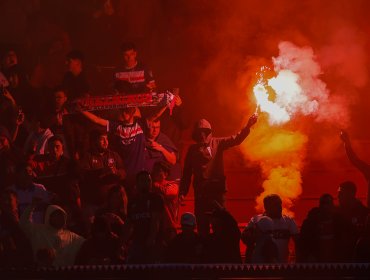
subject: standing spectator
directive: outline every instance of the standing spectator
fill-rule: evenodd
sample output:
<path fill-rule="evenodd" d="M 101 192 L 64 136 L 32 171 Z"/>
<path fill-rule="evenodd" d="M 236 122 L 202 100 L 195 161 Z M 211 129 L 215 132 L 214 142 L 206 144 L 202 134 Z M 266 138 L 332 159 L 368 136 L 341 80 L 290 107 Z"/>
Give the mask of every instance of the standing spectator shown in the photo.
<path fill-rule="evenodd" d="M 209 234 L 210 228 L 210 221 L 209 216 L 205 213 L 213 211 L 214 200 L 223 207 L 224 203 L 224 196 L 226 192 L 226 179 L 224 174 L 223 159 L 223 152 L 227 149 L 242 143 L 249 134 L 251 127 L 257 122 L 257 115 L 252 115 L 247 124 L 238 134 L 228 137 L 223 138 L 213 137 L 210 123 L 204 119 L 199 120 L 194 126 L 193 135 L 193 139 L 197 143 L 190 146 L 186 155 L 180 189 L 180 198 L 183 199 L 187 194 L 194 174 L 193 182 L 195 201 L 195 214 L 197 218 L 198 232 L 203 237 Z"/>
<path fill-rule="evenodd" d="M 176 236 L 176 227 L 179 204 L 178 201 L 179 187 L 178 182 L 167 180 L 170 171 L 170 167 L 167 163 L 158 161 L 154 164 L 152 172 L 153 188 L 153 192 L 161 195 L 164 201 L 165 215 L 162 227 L 163 240 L 167 243 Z"/>
<path fill-rule="evenodd" d="M 123 160 L 126 173 L 126 177 L 125 184 L 129 197 L 132 195 L 136 174 L 145 169 L 145 137 L 144 132 L 146 129 L 146 121 L 151 122 L 156 119 L 158 119 L 167 107 L 160 108 L 158 112 L 154 114 L 146 120 L 142 118 L 137 118 L 135 115 L 136 108 L 130 107 L 122 110 L 117 117 L 117 120 L 109 120 L 101 118 L 87 111 L 81 113 L 93 122 L 101 126 L 105 127 L 112 137 L 113 149 L 116 150 Z"/>
<path fill-rule="evenodd" d="M 49 123 L 45 117 L 41 116 L 36 120 L 36 121 L 32 130 L 25 142 L 24 147 L 24 153 L 27 155 L 41 155 L 46 153 L 46 151 L 47 141 L 53 136 L 54 136 L 53 132 L 51 131 L 49 127 Z"/>
<path fill-rule="evenodd" d="M 128 250 L 128 263 L 154 263 L 159 261 L 163 249 L 160 235 L 160 226 L 163 220 L 164 210 L 164 203 L 162 197 L 155 193 L 151 192 L 152 182 L 150 174 L 145 171 L 143 171 L 137 174 L 137 196 L 129 201 L 128 210 L 128 227 L 132 229 L 132 243 Z"/>
<path fill-rule="evenodd" d="M 0 126 L 0 189 L 1 191 L 15 183 L 15 174 L 16 166 L 24 160 L 23 155 L 17 148 L 13 146 L 11 141 L 11 137 L 8 130 L 4 126 Z"/>
<path fill-rule="evenodd" d="M 90 87 L 85 74 L 83 70 L 84 57 L 81 51 L 75 50 L 68 53 L 66 63 L 68 70 L 65 74 L 63 80 L 62 85 L 68 94 L 68 100 L 74 100 L 78 98 L 89 96 L 90 92 Z"/>
<path fill-rule="evenodd" d="M 246 254 L 247 261 L 251 261 L 250 255 L 252 257 L 254 248 L 256 244 L 255 236 L 254 232 L 260 219 L 266 216 L 273 220 L 272 234 L 273 240 L 277 247 L 278 251 L 278 255 L 277 262 L 282 263 L 287 263 L 289 259 L 289 240 L 292 239 L 296 242 L 298 235 L 298 228 L 294 220 L 288 216 L 282 214 L 282 202 L 280 197 L 276 194 L 272 194 L 266 196 L 263 201 L 264 205 L 265 213 L 252 217 L 252 218 L 242 233 L 242 239 L 244 243 L 248 246 Z"/>
<path fill-rule="evenodd" d="M 142 63 L 137 61 L 137 49 L 135 45 L 130 42 L 122 43 L 121 50 L 123 58 L 123 65 L 118 67 L 115 71 L 114 78 L 114 89 L 121 93 L 130 94 L 140 93 L 144 93 L 149 91 L 153 91 L 156 87 L 156 84 L 152 72 L 145 67 Z"/>
<path fill-rule="evenodd" d="M 107 190 L 114 184 L 120 183 L 125 177 L 125 171 L 121 157 L 115 152 L 108 148 L 109 144 L 107 133 L 102 131 L 93 131 L 90 136 L 91 148 L 80 162 L 81 167 L 84 173 L 84 181 L 81 187 L 82 197 L 89 205 L 101 206 L 105 199 Z"/>
<path fill-rule="evenodd" d="M 218 205 L 216 210 L 212 211 L 211 217 L 212 233 L 205 238 L 204 258 L 205 262 L 210 263 L 241 263 L 240 248 L 240 231 L 238 227 L 238 223 L 230 213 L 223 208 Z"/>
<path fill-rule="evenodd" d="M 345 131 L 341 131 L 340 137 L 344 144 L 345 149 L 347 156 L 351 162 L 363 175 L 368 183 L 367 206 L 369 209 L 370 207 L 370 165 L 359 158 L 354 151 L 351 144 L 350 139 L 348 135 Z"/>
<path fill-rule="evenodd" d="M 344 246 L 353 233 L 353 228 L 351 224 L 339 214 L 333 203 L 333 197 L 329 194 L 323 194 L 320 198 L 319 203 L 319 207 L 315 207 L 310 210 L 302 225 L 299 240 L 298 260 L 304 262 L 338 262 L 347 259 L 344 255 L 345 250 L 343 250 Z"/>
<path fill-rule="evenodd" d="M 19 225 L 19 219 L 17 199 L 17 195 L 12 191 L 8 189 L 0 193 L 0 267 L 15 267 L 24 268 L 33 264 L 33 258 L 31 245 Z"/>
<path fill-rule="evenodd" d="M 81 203 L 80 196 L 80 191 L 78 183 L 79 175 L 76 167 L 73 161 L 64 156 L 64 145 L 62 139 L 57 136 L 52 136 L 48 142 L 48 152 L 47 154 L 35 156 L 29 161 L 37 176 L 36 182 L 43 184 L 48 190 L 56 194 L 55 202 L 63 206 L 70 215 L 71 218 L 68 226 L 75 229 L 77 232 L 84 233 L 82 221 Z"/>
<path fill-rule="evenodd" d="M 367 218 L 370 212 L 368 208 L 363 205 L 360 200 L 356 199 L 356 185 L 350 181 L 346 181 L 341 183 L 338 190 L 338 199 L 339 203 L 338 210 L 339 213 L 350 226 L 346 227 L 351 231 L 342 245 L 343 255 L 345 257 L 344 261 L 353 261 L 354 253 L 354 248 L 358 239 L 363 235 Z"/>
<path fill-rule="evenodd" d="M 178 153 L 177 149 L 170 139 L 163 133 L 161 131 L 161 121 L 158 119 L 148 123 L 148 132 L 146 136 L 145 163 L 145 170 L 152 172 L 153 166 L 155 162 L 162 161 L 167 162 L 171 167 L 169 178 L 172 180 L 180 180 L 181 174 L 181 169 L 180 165 L 178 161 Z"/>
<path fill-rule="evenodd" d="M 56 205 L 49 205 L 46 211 L 44 224 L 34 224 L 29 220 L 37 203 L 35 199 L 32 204 L 26 208 L 20 219 L 20 226 L 30 240 L 32 245 L 33 252 L 35 257 L 38 255 L 40 256 L 42 251 L 51 250 L 55 258 L 52 262 L 54 266 L 62 266 L 73 265 L 75 261 L 75 258 L 81 246 L 85 240 L 80 236 L 66 229 L 65 230 L 67 219 L 67 213 L 60 207 Z"/>
<path fill-rule="evenodd" d="M 196 219 L 193 213 L 187 212 L 181 215 L 181 231 L 170 243 L 166 251 L 165 257 L 165 261 L 169 263 L 201 263 L 202 259 L 204 245 L 199 235 L 195 232 L 196 226 Z"/>

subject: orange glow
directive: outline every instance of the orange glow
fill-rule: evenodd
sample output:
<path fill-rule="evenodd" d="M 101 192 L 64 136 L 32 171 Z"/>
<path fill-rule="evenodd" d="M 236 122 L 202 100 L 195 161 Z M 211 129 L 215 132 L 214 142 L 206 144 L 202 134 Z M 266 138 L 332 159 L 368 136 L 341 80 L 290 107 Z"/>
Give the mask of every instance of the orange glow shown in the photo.
<path fill-rule="evenodd" d="M 294 202 L 302 193 L 302 186 L 301 172 L 304 167 L 304 161 L 306 157 L 306 145 L 308 141 L 307 133 L 295 123 L 291 121 L 299 117 L 301 121 L 308 122 L 313 120 L 346 123 L 346 118 L 338 119 L 339 115 L 329 114 L 327 112 L 346 111 L 344 104 L 334 102 L 334 99 L 330 100 L 329 93 L 325 83 L 320 79 L 321 69 L 311 48 L 307 47 L 300 48 L 289 42 L 280 42 L 279 47 L 280 52 L 278 57 L 272 59 L 275 73 L 273 77 L 265 78 L 263 73 L 269 70 L 265 65 L 258 74 L 259 78 L 253 88 L 253 93 L 258 107 L 262 115 L 247 142 L 242 147 L 243 152 L 249 160 L 259 163 L 264 177 L 263 191 L 256 199 L 257 204 L 256 208 L 259 212 L 263 210 L 263 198 L 268 194 L 274 193 L 280 195 L 283 201 L 284 212 L 293 215 L 291 208 Z M 311 118 L 304 117 L 310 114 Z"/>

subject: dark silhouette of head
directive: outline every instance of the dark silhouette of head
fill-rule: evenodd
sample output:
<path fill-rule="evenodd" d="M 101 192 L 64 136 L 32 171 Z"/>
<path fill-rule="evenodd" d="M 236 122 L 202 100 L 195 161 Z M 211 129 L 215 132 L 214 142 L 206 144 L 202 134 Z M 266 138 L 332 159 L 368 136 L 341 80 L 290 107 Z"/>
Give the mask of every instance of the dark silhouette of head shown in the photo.
<path fill-rule="evenodd" d="M 356 199 L 356 193 L 357 189 L 355 183 L 351 181 L 346 181 L 341 183 L 338 189 L 338 196 L 339 206 L 346 206 L 353 203 Z"/>
<path fill-rule="evenodd" d="M 263 200 L 265 212 L 267 216 L 273 219 L 278 219 L 282 217 L 282 201 L 280 197 L 276 194 L 269 194 L 271 195 L 267 195 Z"/>

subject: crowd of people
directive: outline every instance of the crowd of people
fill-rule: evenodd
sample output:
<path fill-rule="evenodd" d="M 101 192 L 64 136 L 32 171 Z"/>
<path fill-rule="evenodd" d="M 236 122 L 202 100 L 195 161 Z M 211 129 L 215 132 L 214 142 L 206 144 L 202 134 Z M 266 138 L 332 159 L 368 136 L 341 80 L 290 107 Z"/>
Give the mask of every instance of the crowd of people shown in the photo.
<path fill-rule="evenodd" d="M 2 58 L 0 77 L 1 90 L 0 101 L 0 267 L 59 266 L 78 264 L 177 263 L 283 263 L 292 261 L 291 240 L 295 246 L 295 262 L 370 262 L 370 230 L 369 209 L 356 199 L 356 185 L 350 181 L 341 183 L 338 193 L 339 205 L 334 205 L 334 198 L 329 194 L 321 195 L 318 206 L 309 212 L 300 229 L 292 218 L 282 214 L 282 199 L 274 193 L 264 197 L 265 212 L 253 217 L 241 232 L 236 220 L 224 207 L 226 188 L 222 153 L 229 148 L 241 144 L 249 134 L 258 117 L 255 113 L 237 134 L 229 137 L 213 137 L 211 123 L 203 118 L 195 123 L 192 136 L 194 142 L 187 151 L 183 166 L 180 165 L 179 152 L 174 140 L 163 132 L 161 121 L 171 127 L 166 104 L 153 109 L 132 107 L 91 112 L 75 108 L 79 100 L 94 95 L 84 71 L 84 57 L 81 51 L 71 51 L 66 58 L 67 71 L 61 83 L 50 92 L 36 91 L 30 84 L 26 74 L 18 64 L 18 55 L 13 49 L 9 49 Z M 157 88 L 153 73 L 138 60 L 136 46 L 132 43 L 123 43 L 121 49 L 122 62 L 116 69 L 113 79 L 113 94 L 127 95 L 153 92 Z M 341 135 L 349 159 L 369 180 L 370 166 L 358 158 L 352 149 L 348 135 L 344 131 Z M 179 218 L 179 207 L 192 185 L 194 189 L 194 213 L 186 212 Z M 182 103 L 177 91 L 174 96 L 174 115 L 179 114 Z M 240 240 L 247 246 L 244 261 L 240 250 Z"/>

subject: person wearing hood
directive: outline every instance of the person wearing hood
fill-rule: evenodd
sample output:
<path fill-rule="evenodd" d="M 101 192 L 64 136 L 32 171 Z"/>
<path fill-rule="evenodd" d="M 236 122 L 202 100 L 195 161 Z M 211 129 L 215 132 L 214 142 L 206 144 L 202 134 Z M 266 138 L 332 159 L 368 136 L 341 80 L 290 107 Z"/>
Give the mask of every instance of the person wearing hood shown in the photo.
<path fill-rule="evenodd" d="M 180 201 L 187 195 L 191 181 L 192 176 L 194 176 L 193 181 L 195 204 L 195 213 L 198 223 L 198 231 L 201 236 L 207 236 L 210 231 L 210 219 L 208 213 L 214 211 L 214 203 L 216 202 L 223 207 L 224 203 L 224 195 L 226 191 L 225 179 L 223 163 L 223 152 L 227 149 L 242 143 L 249 134 L 251 127 L 257 122 L 257 115 L 253 114 L 249 119 L 248 123 L 240 132 L 235 135 L 227 137 L 213 137 L 210 123 L 204 119 L 197 121 L 194 127 L 192 138 L 196 143 L 190 146 L 185 158 L 183 173 L 180 186 Z"/>
<path fill-rule="evenodd" d="M 36 224 L 31 222 L 30 218 L 37 204 L 37 199 L 34 199 L 32 204 L 26 208 L 20 218 L 20 226 L 21 228 L 29 239 L 31 243 L 32 249 L 35 257 L 40 256 L 40 252 L 48 251 L 53 253 L 49 255 L 53 258 L 51 261 L 53 266 L 64 266 L 73 265 L 75 261 L 75 258 L 85 240 L 84 238 L 66 229 L 67 214 L 62 208 L 56 205 L 49 205 L 46 211 L 44 224 Z"/>

